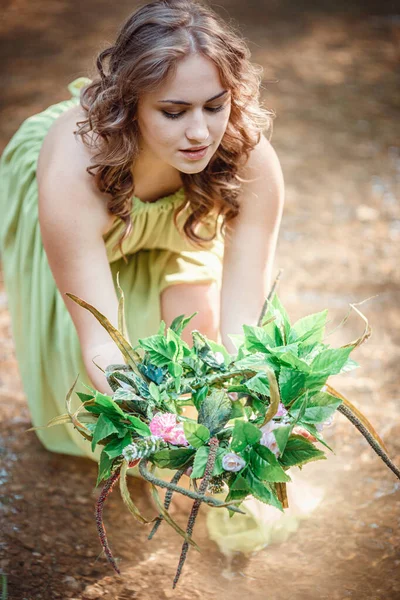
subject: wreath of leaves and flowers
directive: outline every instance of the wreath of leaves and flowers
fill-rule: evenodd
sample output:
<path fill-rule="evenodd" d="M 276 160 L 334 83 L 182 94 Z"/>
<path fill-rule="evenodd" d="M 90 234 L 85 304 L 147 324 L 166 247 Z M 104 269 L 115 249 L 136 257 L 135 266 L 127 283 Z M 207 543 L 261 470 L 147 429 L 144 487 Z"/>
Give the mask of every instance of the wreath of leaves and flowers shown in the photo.
<path fill-rule="evenodd" d="M 96 486 L 103 484 L 96 506 L 96 521 L 100 539 L 107 558 L 116 572 L 121 573 L 109 548 L 102 517 L 105 500 L 118 480 L 123 501 L 134 517 L 143 524 L 154 524 L 148 538 L 153 537 L 162 522 L 168 523 L 184 540 L 173 587 L 177 585 L 189 547 L 199 548 L 191 536 L 201 502 L 220 509 L 227 509 L 232 518 L 246 497 L 251 496 L 282 511 L 289 506 L 285 487 L 291 480 L 288 469 L 326 458 L 326 453 L 316 443 L 333 452 L 322 436 L 324 428 L 331 423 L 335 412 L 339 411 L 353 423 L 391 470 L 400 478 L 400 471 L 389 458 L 384 443 L 363 414 L 326 382 L 330 376 L 351 371 L 359 366 L 349 354 L 370 336 L 371 330 L 365 317 L 354 305 L 350 305 L 365 321 L 366 327 L 362 337 L 337 349 L 323 342 L 328 310 L 304 317 L 292 324 L 274 289 L 276 281 L 265 303 L 257 326 L 243 325 L 243 335 L 230 335 L 237 351 L 235 355 L 228 353 L 226 348 L 194 330 L 192 348 L 181 339 L 182 332 L 196 313 L 188 317 L 179 315 L 168 328 L 163 320 L 156 334 L 140 340 L 134 348 L 127 341 L 124 313 L 124 296 L 117 277 L 119 296 L 118 330 L 91 305 L 68 292 L 70 298 L 91 312 L 106 329 L 120 350 L 126 362 L 107 366 L 105 375 L 113 393 L 111 397 L 85 385 L 90 393 L 76 392 L 82 403 L 76 412 L 71 412 L 71 398 L 79 373 L 66 398 L 67 414 L 52 419 L 45 427 L 70 422 L 90 444 L 93 452 L 97 445 L 102 446 Z M 132 501 L 127 485 L 127 470 L 138 464 L 140 475 L 149 482 L 159 514 L 151 520 L 146 519 Z M 194 499 L 186 531 L 174 521 L 168 511 L 174 492 Z M 156 467 L 176 471 L 170 482 L 153 474 Z M 183 406 L 195 406 L 198 414 L 197 421 L 183 415 Z M 189 475 L 194 487 L 189 490 L 177 484 L 184 474 Z M 168 488 L 162 503 L 157 487 Z M 214 496 L 227 492 L 223 501 Z"/>

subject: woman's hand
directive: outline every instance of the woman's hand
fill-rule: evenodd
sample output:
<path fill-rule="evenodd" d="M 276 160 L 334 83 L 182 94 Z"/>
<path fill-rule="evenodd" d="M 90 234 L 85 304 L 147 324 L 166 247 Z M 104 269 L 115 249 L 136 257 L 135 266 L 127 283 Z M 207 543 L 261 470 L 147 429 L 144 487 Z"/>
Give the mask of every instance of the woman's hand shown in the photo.
<path fill-rule="evenodd" d="M 124 358 L 114 341 L 110 340 L 111 341 L 104 344 L 91 347 L 83 350 L 83 360 L 89 377 L 94 388 L 102 393 L 109 395 L 113 395 L 113 390 L 109 385 L 104 373 L 94 364 L 93 359 L 104 371 L 109 364 L 125 364 Z"/>

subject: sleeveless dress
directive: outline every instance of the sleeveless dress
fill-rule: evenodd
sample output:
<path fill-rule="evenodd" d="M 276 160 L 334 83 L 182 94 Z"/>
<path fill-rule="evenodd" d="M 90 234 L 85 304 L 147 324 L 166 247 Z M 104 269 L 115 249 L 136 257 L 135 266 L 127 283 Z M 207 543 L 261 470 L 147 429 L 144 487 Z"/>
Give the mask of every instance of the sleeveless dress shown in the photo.
<path fill-rule="evenodd" d="M 80 89 L 91 81 L 81 76 L 68 85 L 69 97 L 24 120 L 5 148 L 0 158 L 0 253 L 16 355 L 23 387 L 27 399 L 33 426 L 44 426 L 51 418 L 65 413 L 65 396 L 79 372 L 79 378 L 74 391 L 86 391 L 81 382 L 91 385 L 84 364 L 77 332 L 52 275 L 42 242 L 38 216 L 38 195 L 36 168 L 42 142 L 54 120 L 71 107 L 79 104 Z M 123 223 L 117 218 L 112 227 L 103 237 L 115 287 L 117 272 L 124 293 L 127 330 L 132 344 L 137 344 L 138 339 L 156 333 L 161 320 L 160 294 L 169 285 L 216 281 L 220 290 L 222 277 L 223 240 L 219 234 L 203 251 L 184 238 L 173 223 L 173 210 L 185 200 L 183 187 L 174 194 L 148 204 L 133 196 L 132 203 L 133 230 L 123 243 L 123 249 L 129 261 L 126 265 L 118 248 L 114 247 L 122 232 Z M 228 512 L 206 507 L 209 535 L 224 552 L 257 550 L 274 541 L 281 541 L 297 529 L 299 519 L 306 516 L 318 503 L 318 491 L 305 487 L 298 503 L 288 490 L 290 508 L 283 513 L 256 500 L 246 500 L 243 505 L 248 515 L 229 518 Z M 48 451 L 90 458 L 99 462 L 101 447 L 92 452 L 89 443 L 69 423 L 34 432 Z M 186 206 L 178 219 L 178 224 L 183 223 L 190 207 Z M 81 402 L 73 393 L 72 409 L 77 409 Z M 208 235 L 211 230 L 202 226 L 198 233 Z"/>

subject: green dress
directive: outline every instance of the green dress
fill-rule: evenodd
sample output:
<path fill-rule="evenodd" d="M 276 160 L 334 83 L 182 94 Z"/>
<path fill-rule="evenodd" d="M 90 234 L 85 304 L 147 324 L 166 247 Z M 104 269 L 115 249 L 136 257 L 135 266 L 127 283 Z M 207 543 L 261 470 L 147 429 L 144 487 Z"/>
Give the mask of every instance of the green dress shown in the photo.
<path fill-rule="evenodd" d="M 85 368 L 76 329 L 54 280 L 42 242 L 38 216 L 38 192 L 36 176 L 36 166 L 42 142 L 53 121 L 71 107 L 79 104 L 80 88 L 91 81 L 81 76 L 68 85 L 69 97 L 24 120 L 5 148 L 0 158 L 0 250 L 16 355 L 33 426 L 43 426 L 51 419 L 66 412 L 65 397 L 79 372 L 76 391 L 87 391 L 80 383 L 91 384 Z M 178 192 L 151 203 L 142 202 L 139 198 L 133 196 L 132 209 L 133 230 L 123 244 L 128 264 L 123 259 L 119 249 L 114 247 L 123 229 L 123 223 L 116 219 L 110 231 L 103 236 L 115 288 L 117 272 L 124 293 L 127 330 L 133 345 L 139 338 L 155 334 L 161 321 L 160 294 L 168 286 L 182 283 L 215 282 L 221 287 L 224 244 L 221 234 L 203 250 L 196 247 L 180 233 L 173 223 L 173 211 L 185 199 L 182 187 Z M 271 525 L 262 526 L 261 516 L 250 510 L 247 518 L 237 514 L 232 520 L 220 510 L 208 509 L 208 523 L 210 535 L 223 549 L 251 551 L 273 541 Z M 36 431 L 36 435 L 49 451 L 99 460 L 101 446 L 92 453 L 90 445 L 70 423 Z M 286 514 L 282 516 L 277 509 L 263 505 L 264 515 L 266 509 L 286 532 L 297 527 L 297 519 Z M 190 208 L 187 204 L 177 223 L 182 225 Z M 77 409 L 81 402 L 73 393 L 72 408 Z M 207 234 L 212 230 L 202 226 L 198 232 Z M 255 501 L 259 512 L 261 505 Z"/>

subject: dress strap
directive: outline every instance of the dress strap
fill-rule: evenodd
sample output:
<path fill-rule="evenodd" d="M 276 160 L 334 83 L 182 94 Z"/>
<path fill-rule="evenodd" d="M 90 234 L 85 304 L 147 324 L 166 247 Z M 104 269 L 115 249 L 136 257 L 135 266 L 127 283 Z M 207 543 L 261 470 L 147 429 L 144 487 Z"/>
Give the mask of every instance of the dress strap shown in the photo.
<path fill-rule="evenodd" d="M 67 87 L 72 96 L 78 97 L 79 99 L 81 87 L 82 88 L 90 83 L 91 83 L 91 79 L 90 79 L 86 77 L 80 77 L 76 79 L 69 83 Z"/>

